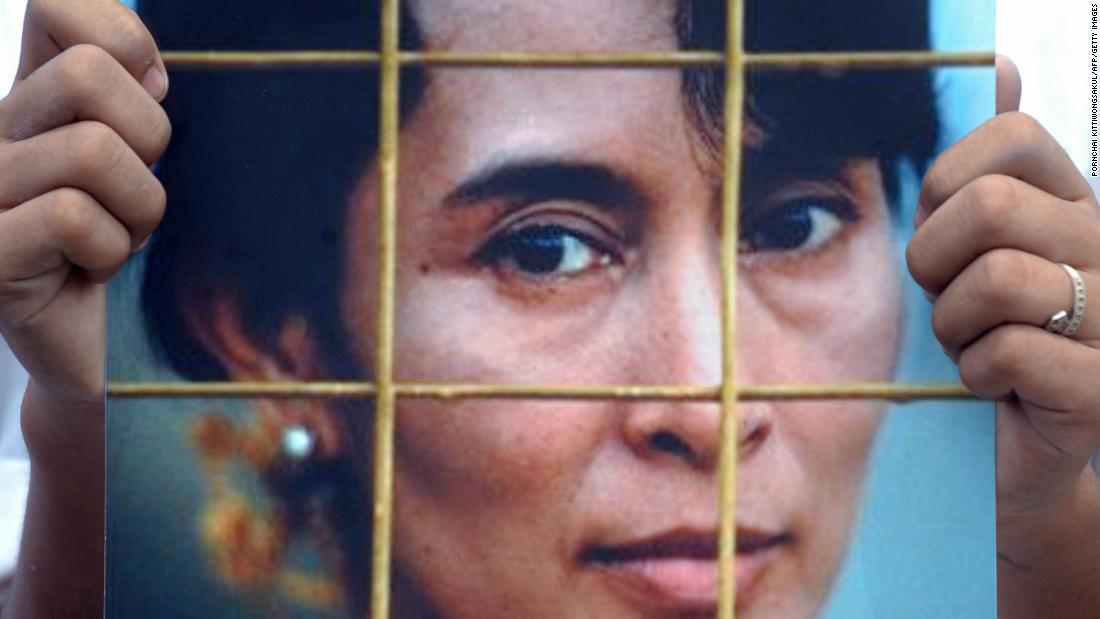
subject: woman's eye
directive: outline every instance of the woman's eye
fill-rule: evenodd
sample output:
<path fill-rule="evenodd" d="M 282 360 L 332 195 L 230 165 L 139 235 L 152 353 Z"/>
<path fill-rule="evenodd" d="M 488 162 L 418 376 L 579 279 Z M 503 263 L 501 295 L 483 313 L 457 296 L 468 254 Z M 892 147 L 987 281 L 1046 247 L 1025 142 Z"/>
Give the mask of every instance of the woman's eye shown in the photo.
<path fill-rule="evenodd" d="M 858 219 L 855 206 L 846 200 L 834 199 L 809 198 L 789 202 L 775 208 L 769 208 L 749 219 L 742 234 L 743 244 L 749 252 L 809 252 L 828 244 L 847 224 Z"/>
<path fill-rule="evenodd" d="M 536 277 L 570 276 L 593 268 L 610 265 L 612 261 L 612 255 L 586 236 L 559 225 L 530 225 L 504 234 L 492 241 L 480 252 L 481 258 L 486 264 Z"/>

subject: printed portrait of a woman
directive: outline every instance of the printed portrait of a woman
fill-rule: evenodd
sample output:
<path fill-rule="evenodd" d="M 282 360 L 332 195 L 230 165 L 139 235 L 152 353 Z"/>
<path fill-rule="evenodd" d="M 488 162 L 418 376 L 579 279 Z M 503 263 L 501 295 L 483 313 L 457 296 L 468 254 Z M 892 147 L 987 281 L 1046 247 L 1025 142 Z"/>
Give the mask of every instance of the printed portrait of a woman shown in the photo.
<path fill-rule="evenodd" d="M 722 382 L 720 218 L 723 175 L 722 68 L 463 68 L 403 67 L 397 189 L 395 380 L 413 383 L 714 386 Z M 157 171 L 170 198 L 165 222 L 115 291 L 112 322 L 110 362 L 116 379 L 142 363 L 193 381 L 370 381 L 376 346 L 378 203 L 378 72 L 363 66 L 221 71 L 181 68 L 171 74 L 172 144 Z M 712 618 L 717 602 L 719 406 L 716 401 L 420 398 L 396 403 L 391 616 L 401 619 Z M 940 145 L 935 83 L 927 69 L 881 69 L 869 72 L 758 71 L 747 77 L 737 301 L 739 382 L 805 384 L 894 380 L 905 338 L 904 271 L 897 232 L 912 207 L 902 204 L 902 171 L 922 171 Z M 192 477 L 220 480 L 187 504 L 180 517 L 203 548 L 207 586 L 291 615 L 369 617 L 373 414 L 370 400 L 278 399 L 239 403 L 237 413 L 195 401 L 160 438 L 180 446 Z M 736 526 L 737 614 L 744 619 L 810 619 L 822 613 L 844 565 L 861 512 L 870 455 L 886 414 L 883 401 L 745 402 L 740 407 Z M 714 0 L 414 0 L 402 4 L 402 48 L 427 51 L 722 51 L 725 47 L 724 3 Z M 141 1 L 137 8 L 163 49 L 378 49 L 374 3 Z M 816 2 L 749 2 L 745 25 L 749 49 L 765 51 L 929 49 L 928 5 L 922 0 Z M 112 410 L 112 450 L 133 449 L 141 412 L 165 403 L 133 401 Z M 281 576 L 292 563 L 317 577 L 311 586 Z M 135 604 L 121 587 L 108 593 L 109 609 Z M 113 518 L 125 522 L 133 500 L 119 498 Z"/>

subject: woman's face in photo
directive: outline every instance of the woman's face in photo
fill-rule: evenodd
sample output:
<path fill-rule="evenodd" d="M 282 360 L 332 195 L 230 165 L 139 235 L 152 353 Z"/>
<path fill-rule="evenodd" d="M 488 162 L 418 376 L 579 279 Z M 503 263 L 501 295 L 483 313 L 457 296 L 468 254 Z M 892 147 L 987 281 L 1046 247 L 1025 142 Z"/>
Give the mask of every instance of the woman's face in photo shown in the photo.
<path fill-rule="evenodd" d="M 400 133 L 396 380 L 443 383 L 713 385 L 721 383 L 720 164 L 708 150 L 685 103 L 679 70 L 451 69 L 430 69 L 423 98 Z M 477 619 L 709 617 L 715 612 L 719 406 L 712 402 L 482 400 L 454 402 L 403 400 L 398 403 L 395 462 L 394 564 L 398 615 Z M 810 152 L 745 180 L 738 294 L 738 379 L 744 384 L 890 380 L 899 338 L 900 286 L 881 171 L 875 160 L 820 161 Z M 738 617 L 811 618 L 820 610 L 840 567 L 858 511 L 867 456 L 882 410 L 871 402 L 768 402 L 742 404 L 736 511 Z M 661 0 L 425 0 L 411 6 L 429 50 L 676 50 L 675 3 Z M 371 367 L 374 353 L 376 170 L 362 181 L 350 214 L 345 310 L 363 366 Z M 765 130 L 750 126 L 744 141 L 747 156 L 764 156 L 774 144 Z"/>

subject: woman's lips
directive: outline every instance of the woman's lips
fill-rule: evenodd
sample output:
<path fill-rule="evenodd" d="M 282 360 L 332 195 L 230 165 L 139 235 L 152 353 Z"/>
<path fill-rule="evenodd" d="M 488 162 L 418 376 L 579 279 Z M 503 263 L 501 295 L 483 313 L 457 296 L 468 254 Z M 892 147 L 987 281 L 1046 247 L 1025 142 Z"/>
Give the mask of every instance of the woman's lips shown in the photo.
<path fill-rule="evenodd" d="M 581 562 L 595 567 L 629 597 L 646 605 L 683 610 L 713 611 L 718 601 L 717 548 L 717 531 L 697 532 L 676 531 L 631 542 L 589 546 L 581 553 Z M 763 531 L 746 527 L 738 527 L 735 569 L 739 602 L 745 598 L 768 565 L 792 540 L 789 534 Z"/>

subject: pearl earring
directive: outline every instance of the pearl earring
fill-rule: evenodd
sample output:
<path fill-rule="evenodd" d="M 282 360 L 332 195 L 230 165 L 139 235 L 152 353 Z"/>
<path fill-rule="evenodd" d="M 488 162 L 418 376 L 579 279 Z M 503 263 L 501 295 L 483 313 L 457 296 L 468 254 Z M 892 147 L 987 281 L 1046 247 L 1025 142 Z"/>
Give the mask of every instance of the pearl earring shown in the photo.
<path fill-rule="evenodd" d="M 308 459 L 312 455 L 316 442 L 316 438 L 312 432 L 304 426 L 300 425 L 288 426 L 283 432 L 282 441 L 282 451 L 290 460 L 301 461 Z"/>

